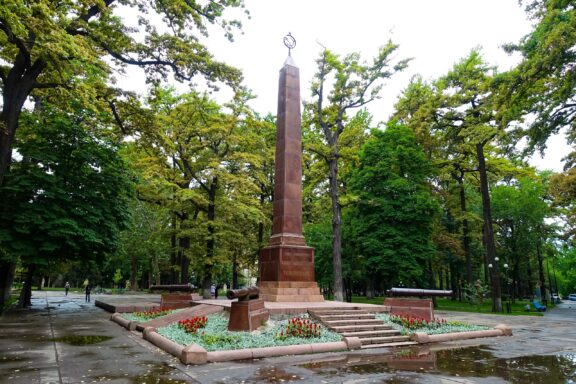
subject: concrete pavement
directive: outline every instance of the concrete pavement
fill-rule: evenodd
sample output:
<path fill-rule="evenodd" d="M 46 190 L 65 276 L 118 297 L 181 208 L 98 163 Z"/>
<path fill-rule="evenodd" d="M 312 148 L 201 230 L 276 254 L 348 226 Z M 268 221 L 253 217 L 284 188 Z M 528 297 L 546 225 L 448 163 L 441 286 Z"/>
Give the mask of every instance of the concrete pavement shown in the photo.
<path fill-rule="evenodd" d="M 265 383 L 274 382 L 331 383 L 369 383 L 376 382 L 413 383 L 576 383 L 576 303 L 565 302 L 542 317 L 481 315 L 471 313 L 437 312 L 437 317 L 493 326 L 504 322 L 512 326 L 515 336 L 467 340 L 415 348 L 392 350 L 386 349 L 283 357 L 210 364 L 199 366 L 185 366 L 176 359 L 144 341 L 138 333 L 128 331 L 109 320 L 110 314 L 94 306 L 93 301 L 101 295 L 92 295 L 92 303 L 85 303 L 83 294 L 71 292 L 67 298 L 63 292 L 46 292 L 34 291 L 32 309 L 13 311 L 0 318 L 0 383 L 87 383 L 98 382 L 121 383 Z M 113 298 L 119 300 L 160 300 L 156 295 L 124 295 Z"/>

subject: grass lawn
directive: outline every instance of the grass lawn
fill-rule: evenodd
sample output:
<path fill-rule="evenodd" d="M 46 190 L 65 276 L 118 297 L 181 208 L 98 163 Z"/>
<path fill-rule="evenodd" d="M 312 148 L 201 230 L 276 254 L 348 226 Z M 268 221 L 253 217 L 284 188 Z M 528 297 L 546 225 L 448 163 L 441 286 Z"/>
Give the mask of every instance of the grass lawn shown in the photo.
<path fill-rule="evenodd" d="M 492 305 L 491 300 L 487 299 L 481 305 L 473 304 L 466 302 L 453 301 L 453 300 L 445 298 L 436 298 L 436 303 L 437 305 L 436 310 L 484 313 L 492 314 Z M 504 312 L 500 314 L 509 315 L 532 316 L 542 316 L 542 313 L 536 312 L 534 307 L 530 302 L 531 312 L 525 312 L 525 305 L 529 302 L 525 300 L 521 301 L 517 301 L 511 305 L 511 313 Z M 382 305 L 384 301 L 384 297 L 376 297 L 372 299 L 368 299 L 362 296 L 352 296 L 352 303 L 373 304 Z M 505 311 L 505 304 L 503 301 L 503 308 Z"/>

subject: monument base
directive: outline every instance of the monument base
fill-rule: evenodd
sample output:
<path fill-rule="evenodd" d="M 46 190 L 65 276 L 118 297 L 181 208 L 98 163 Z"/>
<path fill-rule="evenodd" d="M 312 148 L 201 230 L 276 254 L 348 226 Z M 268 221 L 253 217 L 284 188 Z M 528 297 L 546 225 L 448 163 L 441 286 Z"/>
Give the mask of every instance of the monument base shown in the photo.
<path fill-rule="evenodd" d="M 258 285 L 260 292 L 260 298 L 266 301 L 279 302 L 318 302 L 325 301 L 315 280 L 314 263 L 314 249 L 305 245 L 295 244 L 274 244 L 267 247 L 262 248 L 260 252 L 259 259 L 260 278 Z"/>
<path fill-rule="evenodd" d="M 260 298 L 265 301 L 274 302 L 323 302 L 324 298 L 320 291 L 316 282 L 287 282 L 266 281 L 257 283 L 260 290 Z"/>

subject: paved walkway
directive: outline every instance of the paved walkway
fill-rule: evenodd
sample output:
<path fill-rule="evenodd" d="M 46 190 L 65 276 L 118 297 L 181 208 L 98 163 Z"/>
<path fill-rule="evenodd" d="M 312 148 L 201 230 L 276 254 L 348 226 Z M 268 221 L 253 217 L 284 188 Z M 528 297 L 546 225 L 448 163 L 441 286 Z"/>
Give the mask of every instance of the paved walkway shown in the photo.
<path fill-rule="evenodd" d="M 261 383 L 293 382 L 312 383 L 489 383 L 566 383 L 575 382 L 576 368 L 576 304 L 564 303 L 543 317 L 521 317 L 452 313 L 436 313 L 441 317 L 473 323 L 491 325 L 506 323 L 513 327 L 514 337 L 478 339 L 428 346 L 414 349 L 390 351 L 386 349 L 286 357 L 193 366 L 184 366 L 176 359 L 144 341 L 138 333 L 127 331 L 109 320 L 110 314 L 84 301 L 84 296 L 78 293 L 70 293 L 67 297 L 61 292 L 42 292 L 34 291 L 32 309 L 14 311 L 0 318 L 0 383 L 88 383 L 97 382 L 120 383 Z M 150 295 L 126 295 L 117 299 L 145 300 L 158 299 Z M 93 295 L 92 301 L 106 295 Z"/>

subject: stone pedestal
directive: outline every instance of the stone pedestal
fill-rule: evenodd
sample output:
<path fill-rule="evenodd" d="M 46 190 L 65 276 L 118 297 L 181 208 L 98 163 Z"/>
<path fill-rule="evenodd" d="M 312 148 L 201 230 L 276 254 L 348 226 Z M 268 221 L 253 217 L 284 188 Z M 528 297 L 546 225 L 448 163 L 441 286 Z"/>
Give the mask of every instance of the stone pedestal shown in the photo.
<path fill-rule="evenodd" d="M 169 310 L 190 307 L 191 303 L 194 299 L 193 294 L 189 293 L 163 293 L 161 296 L 161 304 L 160 308 L 163 310 Z"/>
<path fill-rule="evenodd" d="M 315 302 L 324 300 L 315 281 L 314 262 L 314 249 L 306 246 L 288 245 L 278 244 L 280 245 L 273 245 L 263 248 L 260 252 L 259 264 L 260 268 L 260 280 L 258 285 L 260 289 L 260 297 L 266 301 L 283 302 Z"/>
<path fill-rule="evenodd" d="M 228 331 L 252 331 L 265 324 L 269 317 L 269 312 L 264 306 L 264 300 L 260 299 L 253 300 L 249 300 L 233 302 L 231 304 L 231 309 L 228 327 Z"/>

